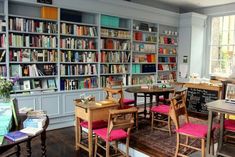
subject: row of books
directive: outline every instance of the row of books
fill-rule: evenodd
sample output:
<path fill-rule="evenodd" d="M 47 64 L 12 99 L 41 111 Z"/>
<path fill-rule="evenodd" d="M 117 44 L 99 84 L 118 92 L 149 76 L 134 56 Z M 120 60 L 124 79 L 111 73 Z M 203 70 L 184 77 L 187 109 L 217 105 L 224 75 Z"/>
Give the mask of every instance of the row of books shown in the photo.
<path fill-rule="evenodd" d="M 88 88 L 97 88 L 98 86 L 98 81 L 97 77 L 89 77 L 91 78 L 87 78 L 73 79 L 67 79 L 61 80 L 61 86 L 60 84 L 61 90 L 74 90 Z"/>
<path fill-rule="evenodd" d="M 130 41 L 123 41 L 111 39 L 102 39 L 100 40 L 101 44 L 101 49 L 107 49 L 122 50 L 130 50 L 131 48 L 131 46 Z"/>
<path fill-rule="evenodd" d="M 134 74 L 138 73 L 137 74 L 141 73 L 141 65 L 137 64 L 133 64 L 132 67 L 132 73 Z"/>
<path fill-rule="evenodd" d="M 135 43 L 134 46 L 134 51 L 139 51 L 149 53 L 155 53 L 156 51 L 156 45 L 150 44 L 139 43 Z"/>
<path fill-rule="evenodd" d="M 56 83 L 55 79 L 49 78 L 51 79 L 37 79 L 25 80 L 21 80 L 16 82 L 13 87 L 13 92 L 15 92 L 23 90 L 28 90 L 35 89 L 40 90 L 55 89 L 56 87 Z"/>
<path fill-rule="evenodd" d="M 102 28 L 101 31 L 101 36 L 104 37 L 114 37 L 119 38 L 130 39 L 131 35 L 132 34 L 128 31 L 117 30 L 111 29 L 106 29 Z"/>
<path fill-rule="evenodd" d="M 98 56 L 97 52 L 79 52 L 75 51 L 77 52 L 69 51 L 61 51 L 61 62 L 80 62 L 87 63 L 94 62 L 98 62 Z"/>
<path fill-rule="evenodd" d="M 122 81 L 123 82 L 123 86 L 125 86 L 129 84 L 130 84 L 130 79 L 131 81 L 130 76 L 131 75 L 126 76 L 128 75 L 123 75 L 119 76 L 101 76 L 100 79 L 101 87 L 107 87 L 108 81 L 108 80 L 115 81 Z"/>
<path fill-rule="evenodd" d="M 7 35 L 3 34 L 1 35 L 0 36 L 0 48 L 5 48 L 6 46 L 6 36 Z"/>
<path fill-rule="evenodd" d="M 161 54 L 176 54 L 176 48 L 165 48 L 159 47 L 158 53 Z"/>
<path fill-rule="evenodd" d="M 24 49 L 21 49 L 17 50 L 10 50 L 9 53 L 9 57 L 10 61 L 21 62 L 57 62 L 58 56 L 58 54 L 56 50 L 40 50 Z"/>
<path fill-rule="evenodd" d="M 134 40 L 148 42 L 157 42 L 157 36 L 153 34 L 151 34 L 140 32 L 134 32 L 133 36 Z"/>
<path fill-rule="evenodd" d="M 138 55 L 135 54 L 133 57 L 133 62 L 136 63 L 156 63 L 156 55 L 154 54 Z"/>
<path fill-rule="evenodd" d="M 6 30 L 6 24 L 5 20 L 1 20 L 0 18 L 0 32 L 5 32 Z"/>
<path fill-rule="evenodd" d="M 47 33 L 57 33 L 57 24 L 56 22 L 44 21 L 35 20 L 29 19 L 20 18 L 16 17 L 17 18 L 10 17 L 9 20 L 9 30 L 25 32 L 30 32 Z"/>
<path fill-rule="evenodd" d="M 132 83 L 133 85 L 140 84 L 148 84 L 150 81 L 151 79 L 151 82 L 155 82 L 155 76 L 153 75 L 140 75 L 136 76 L 132 76 Z"/>
<path fill-rule="evenodd" d="M 130 62 L 130 52 L 120 51 L 122 52 L 118 51 L 103 51 L 100 53 L 101 59 L 101 63 L 109 62 L 114 63 L 125 63 Z"/>
<path fill-rule="evenodd" d="M 86 64 L 88 65 L 81 64 L 83 65 L 79 64 L 81 65 L 60 65 L 61 75 L 96 75 L 97 73 L 97 69 L 96 64 Z"/>
<path fill-rule="evenodd" d="M 62 23 L 61 26 L 61 32 L 62 34 L 66 34 L 80 36 L 89 36 L 93 37 L 98 35 L 97 32 L 97 31 L 96 27 L 87 26 L 83 26 L 72 24 Z"/>
<path fill-rule="evenodd" d="M 176 61 L 176 57 L 158 57 L 158 61 L 160 62 L 169 63 L 170 62 L 171 63 L 175 63 Z"/>
<path fill-rule="evenodd" d="M 64 39 L 60 39 L 60 46 L 61 48 L 76 49 L 96 49 L 96 43 L 94 39 L 84 39 L 68 38 L 62 38 Z"/>
<path fill-rule="evenodd" d="M 133 66 L 132 64 L 132 72 L 133 74 L 148 73 L 153 73 L 154 72 L 155 74 L 156 70 L 156 65 L 155 64 L 145 65 L 134 64 Z"/>
<path fill-rule="evenodd" d="M 176 80 L 176 72 L 173 72 L 169 73 L 162 73 L 158 74 L 158 80 Z"/>
<path fill-rule="evenodd" d="M 119 65 L 104 65 L 104 64 L 100 66 L 100 73 L 103 74 L 107 74 L 111 73 L 112 74 L 116 74 L 120 73 L 123 74 L 128 72 L 129 71 L 128 68 L 130 66 L 121 64 Z"/>
<path fill-rule="evenodd" d="M 57 48 L 57 38 L 54 36 L 36 35 L 37 36 L 25 35 L 18 35 L 11 33 L 10 32 L 9 39 L 9 45 L 15 47 L 35 47 L 52 48 Z"/>
<path fill-rule="evenodd" d="M 173 37 L 164 36 L 160 36 L 159 39 L 159 43 L 162 44 L 168 44 L 177 45 L 177 40 Z"/>
<path fill-rule="evenodd" d="M 14 65 L 10 65 L 11 73 L 10 73 L 11 75 L 9 76 L 14 77 L 19 76 L 17 77 L 27 76 L 34 77 L 48 75 L 46 76 L 55 75 L 57 74 L 56 67 L 56 65 L 51 64 L 35 65 L 37 64 L 28 65 L 12 64 Z"/>
<path fill-rule="evenodd" d="M 7 75 L 7 69 L 6 65 L 0 65 L 0 77 L 6 77 Z"/>
<path fill-rule="evenodd" d="M 158 70 L 176 70 L 176 66 L 177 68 L 176 64 L 158 64 Z"/>

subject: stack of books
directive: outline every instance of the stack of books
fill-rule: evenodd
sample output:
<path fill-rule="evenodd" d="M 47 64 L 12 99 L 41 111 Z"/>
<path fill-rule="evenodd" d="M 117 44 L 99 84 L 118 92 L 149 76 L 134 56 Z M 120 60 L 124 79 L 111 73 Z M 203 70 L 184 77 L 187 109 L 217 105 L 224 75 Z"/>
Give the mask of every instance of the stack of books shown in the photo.
<path fill-rule="evenodd" d="M 43 127 L 45 124 L 46 120 L 46 116 L 45 112 L 41 110 L 36 110 L 38 111 L 29 111 L 27 114 L 27 118 L 23 123 L 23 127 L 25 128 L 29 127 L 36 128 L 43 128 Z"/>
<path fill-rule="evenodd" d="M 5 135 L 6 138 L 12 141 L 17 142 L 15 141 L 20 141 L 28 138 L 28 135 L 22 132 L 18 131 L 13 131 L 15 132 L 11 132 Z"/>

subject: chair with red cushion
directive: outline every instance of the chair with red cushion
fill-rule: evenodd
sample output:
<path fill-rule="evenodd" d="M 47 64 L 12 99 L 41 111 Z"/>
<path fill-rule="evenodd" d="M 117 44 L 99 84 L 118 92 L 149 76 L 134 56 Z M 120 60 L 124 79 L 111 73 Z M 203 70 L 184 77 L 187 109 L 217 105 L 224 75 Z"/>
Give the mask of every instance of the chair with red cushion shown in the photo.
<path fill-rule="evenodd" d="M 234 137 L 235 129 L 235 120 L 233 119 L 229 119 L 229 117 L 228 115 L 228 119 L 225 119 L 224 124 L 224 132 L 225 142 L 226 140 L 226 143 L 227 141 L 228 143 L 230 139 L 234 139 L 230 141 L 231 142 L 235 143 L 234 142 L 235 136 Z"/>
<path fill-rule="evenodd" d="M 201 151 L 201 157 L 205 157 L 205 142 L 207 134 L 208 129 L 208 125 L 190 123 L 189 120 L 188 116 L 185 102 L 186 98 L 186 95 L 184 94 L 180 95 L 178 95 L 175 97 L 171 99 L 171 102 L 169 114 L 176 127 L 177 141 L 175 155 L 175 157 L 180 156 L 186 156 L 189 154 L 185 155 L 185 154 L 188 150 L 189 149 L 198 150 L 196 151 Z M 193 141 L 190 145 L 189 142 L 189 138 L 196 140 L 195 139 L 202 141 L 201 142 L 201 148 L 200 148 L 193 146 L 192 145 Z M 181 116 L 185 122 L 183 124 L 179 124 L 179 117 Z M 185 136 L 187 138 L 186 139 L 185 143 L 181 143 L 182 139 L 180 139 L 181 136 Z M 213 146 L 212 148 L 212 153 L 213 151 Z M 183 147 L 184 149 L 180 149 Z"/>
<path fill-rule="evenodd" d="M 98 146 L 106 150 L 106 157 L 109 157 L 110 155 L 110 146 L 112 146 L 114 147 L 115 151 L 115 155 L 118 155 L 118 141 L 121 140 L 126 139 L 126 153 L 123 152 L 119 150 L 120 153 L 125 156 L 129 156 L 129 146 L 130 132 L 132 127 L 134 123 L 134 116 L 137 111 L 137 109 L 135 108 L 130 108 L 128 109 L 120 109 L 110 110 L 109 114 L 108 127 L 100 129 L 94 130 L 95 136 L 95 156 L 97 155 L 102 156 L 98 153 L 97 152 Z M 98 143 L 98 138 L 102 140 L 106 143 L 106 146 L 105 147 Z M 111 141 L 112 142 L 116 143 L 113 145 L 111 145 Z"/>

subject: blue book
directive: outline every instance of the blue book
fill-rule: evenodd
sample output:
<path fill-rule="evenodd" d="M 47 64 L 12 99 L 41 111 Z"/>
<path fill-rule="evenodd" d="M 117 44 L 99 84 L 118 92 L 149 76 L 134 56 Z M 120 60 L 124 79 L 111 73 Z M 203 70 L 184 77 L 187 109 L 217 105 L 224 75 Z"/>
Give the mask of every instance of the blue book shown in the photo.
<path fill-rule="evenodd" d="M 28 135 L 19 131 L 13 131 L 15 132 L 11 132 L 5 135 L 6 138 L 10 140 L 15 142 L 18 141 L 25 139 L 29 138 L 28 137 Z"/>

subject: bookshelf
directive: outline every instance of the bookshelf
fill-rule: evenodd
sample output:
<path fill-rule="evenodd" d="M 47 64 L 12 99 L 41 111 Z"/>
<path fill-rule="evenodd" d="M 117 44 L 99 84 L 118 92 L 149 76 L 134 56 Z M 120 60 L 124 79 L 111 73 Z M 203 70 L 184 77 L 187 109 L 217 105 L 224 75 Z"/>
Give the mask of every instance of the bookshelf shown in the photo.
<path fill-rule="evenodd" d="M 101 88 L 106 86 L 107 79 L 118 80 L 122 80 L 124 85 L 127 86 L 127 85 L 131 85 L 129 81 L 128 81 L 130 77 L 131 71 L 130 73 L 131 62 L 130 64 L 131 56 L 131 21 L 132 20 L 114 16 L 105 15 L 101 14 L 100 36 L 100 84 Z"/>
<path fill-rule="evenodd" d="M 177 61 L 177 57 L 178 37 L 178 29 L 175 27 L 160 25 L 159 34 L 159 38 L 158 57 L 158 80 L 161 81 L 168 81 L 173 82 L 171 81 L 176 81 Z"/>
<path fill-rule="evenodd" d="M 146 84 L 150 82 L 156 82 L 156 76 L 157 68 L 156 70 L 157 60 L 157 49 L 158 29 L 158 24 L 135 20 L 133 20 L 133 36 L 132 57 L 132 80 L 131 78 L 132 85 L 142 84 Z"/>
<path fill-rule="evenodd" d="M 61 9 L 60 16 L 60 90 L 62 91 L 83 89 L 90 88 L 98 88 L 98 34 L 97 15 L 85 12 L 76 11 L 64 9 Z"/>
<path fill-rule="evenodd" d="M 6 44 L 7 40 L 6 41 L 7 37 L 6 31 L 7 32 L 6 26 L 6 22 L 7 18 L 5 9 L 3 8 L 5 7 L 1 7 L 0 10 L 0 77 L 2 77 L 6 78 L 7 76 L 7 63 L 6 58 L 7 54 L 6 56 L 7 50 L 7 42 Z M 5 5 L 5 2 L 4 1 L 0 1 L 0 5 L 3 6 Z"/>
<path fill-rule="evenodd" d="M 18 3 L 10 3 L 9 6 L 8 25 L 9 47 L 9 78 L 13 78 L 17 77 L 18 79 L 13 88 L 13 93 L 32 93 L 50 91 L 57 91 L 57 87 L 58 71 L 57 67 L 58 59 L 58 53 L 57 49 L 58 41 L 58 24 L 57 19 L 51 19 L 41 18 L 41 6 L 27 5 L 22 4 Z M 23 9 L 34 10 L 34 15 L 33 13 L 31 17 L 27 12 L 20 12 L 19 8 Z"/>

